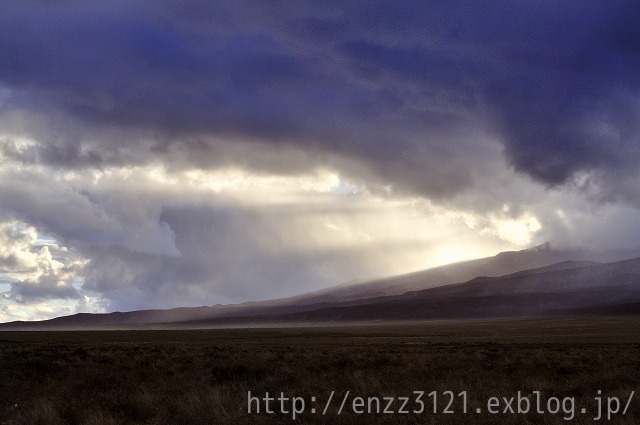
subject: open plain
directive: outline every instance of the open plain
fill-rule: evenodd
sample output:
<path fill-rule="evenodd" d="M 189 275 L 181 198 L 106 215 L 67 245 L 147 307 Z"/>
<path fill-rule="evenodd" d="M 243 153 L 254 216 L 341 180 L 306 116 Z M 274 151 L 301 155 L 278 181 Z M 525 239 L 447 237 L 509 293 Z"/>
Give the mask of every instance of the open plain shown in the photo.
<path fill-rule="evenodd" d="M 445 321 L 337 326 L 246 329 L 0 332 L 0 424 L 260 424 L 283 423 L 339 424 L 402 423 L 455 424 L 527 424 L 593 423 L 598 414 L 598 395 L 606 402 L 614 397 L 623 404 L 607 423 L 632 424 L 640 423 L 640 318 L 584 318 L 504 321 Z M 248 390 L 254 396 L 282 396 L 303 399 L 306 409 L 293 420 L 291 399 L 281 406 L 277 400 L 269 407 L 275 413 L 255 412 L 258 406 L 254 399 L 253 412 L 248 414 Z M 535 412 L 536 390 L 546 410 L 548 398 L 574 401 L 576 413 L 568 414 L 566 402 L 556 414 Z M 529 413 L 504 412 L 506 400 L 520 394 L 532 402 Z M 497 397 L 500 404 L 495 415 L 487 412 L 487 399 Z M 423 391 L 424 411 L 420 412 L 419 394 L 413 391 Z M 347 390 L 350 394 L 341 413 L 337 414 Z M 384 414 L 386 400 L 394 400 Z M 630 399 L 625 416 L 620 413 Z M 333 401 L 324 410 L 333 391 Z M 361 407 L 356 397 L 361 397 L 365 407 Z M 353 413 L 368 408 L 374 412 Z"/>

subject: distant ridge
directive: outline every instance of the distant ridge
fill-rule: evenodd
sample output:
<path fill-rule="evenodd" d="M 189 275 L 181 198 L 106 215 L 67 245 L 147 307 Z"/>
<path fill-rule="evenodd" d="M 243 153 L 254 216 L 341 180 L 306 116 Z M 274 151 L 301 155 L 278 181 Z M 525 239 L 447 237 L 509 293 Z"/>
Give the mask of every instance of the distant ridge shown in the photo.
<path fill-rule="evenodd" d="M 640 258 L 608 263 L 569 259 L 546 245 L 533 249 L 503 253 L 488 258 L 457 263 L 403 276 L 360 283 L 346 287 L 349 291 L 342 297 L 345 287 L 341 285 L 325 290 L 284 299 L 233 305 L 93 314 L 84 313 L 36 322 L 13 322 L 0 324 L 0 330 L 21 329 L 86 329 L 148 327 L 210 327 L 229 325 L 255 326 L 274 324 L 361 322 L 365 321 L 537 317 L 559 316 L 640 314 Z M 448 283 L 458 277 L 472 275 L 472 277 Z M 563 261 L 550 262 L 552 257 Z"/>
<path fill-rule="evenodd" d="M 580 261 L 585 259 L 586 255 L 580 251 L 554 250 L 549 242 L 544 243 L 524 250 L 500 252 L 496 256 L 458 262 L 407 274 L 385 278 L 380 278 L 367 281 L 350 282 L 302 295 L 285 299 L 288 302 L 305 303 L 328 302 L 341 300 L 360 299 L 391 295 L 397 295 L 410 291 L 430 288 L 455 283 L 464 282 L 478 276 L 496 277 L 524 270 L 533 269 L 567 261 Z"/>

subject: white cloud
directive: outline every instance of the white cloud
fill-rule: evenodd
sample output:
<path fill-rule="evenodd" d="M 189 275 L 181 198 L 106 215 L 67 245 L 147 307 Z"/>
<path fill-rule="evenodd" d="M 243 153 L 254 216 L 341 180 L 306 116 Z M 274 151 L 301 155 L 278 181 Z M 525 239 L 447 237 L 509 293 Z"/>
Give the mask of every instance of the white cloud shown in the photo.
<path fill-rule="evenodd" d="M 526 213 L 516 218 L 502 217 L 497 214 L 491 215 L 487 224 L 480 232 L 480 234 L 495 237 L 515 245 L 523 247 L 531 244 L 535 235 L 542 227 L 537 218 L 529 213 Z"/>
<path fill-rule="evenodd" d="M 37 233 L 34 227 L 26 225 L 17 221 L 7 221 L 0 224 L 0 281 L 10 281 L 22 278 L 36 267 L 37 263 L 37 254 L 31 251 L 31 247 L 37 242 Z"/>
<path fill-rule="evenodd" d="M 76 253 L 61 245 L 53 238 L 39 233 L 35 227 L 16 220 L 12 220 L 0 223 L 0 283 L 3 290 L 0 294 L 0 321 L 42 319 L 64 314 L 69 314 L 80 310 L 91 311 L 98 311 L 105 309 L 100 303 L 98 295 L 79 290 L 81 277 L 87 262 Z"/>

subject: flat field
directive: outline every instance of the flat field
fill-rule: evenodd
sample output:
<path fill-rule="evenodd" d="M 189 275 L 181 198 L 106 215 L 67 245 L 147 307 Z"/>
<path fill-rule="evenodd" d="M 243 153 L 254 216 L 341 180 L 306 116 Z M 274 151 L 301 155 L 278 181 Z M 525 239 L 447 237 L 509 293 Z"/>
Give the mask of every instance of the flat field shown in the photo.
<path fill-rule="evenodd" d="M 505 321 L 449 321 L 418 323 L 251 329 L 0 332 L 0 424 L 261 424 L 284 423 L 323 424 L 419 423 L 430 424 L 640 424 L 640 318 L 602 318 Z M 267 393 L 276 400 L 263 400 Z"/>

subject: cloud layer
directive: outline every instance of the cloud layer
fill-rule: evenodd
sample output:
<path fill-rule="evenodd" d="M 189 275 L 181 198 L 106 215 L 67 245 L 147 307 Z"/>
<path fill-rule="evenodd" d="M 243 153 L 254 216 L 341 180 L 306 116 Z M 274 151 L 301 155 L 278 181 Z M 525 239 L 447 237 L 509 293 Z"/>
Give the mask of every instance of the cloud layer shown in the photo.
<path fill-rule="evenodd" d="M 4 2 L 0 7 L 0 217 L 0 265 L 6 305 L 45 299 L 77 303 L 63 308 L 131 308 L 239 301 L 288 295 L 358 277 L 407 271 L 443 262 L 551 240 L 555 244 L 607 250 L 639 247 L 640 165 L 640 6 L 633 2 L 584 2 L 570 7 L 552 2 L 465 2 L 285 3 L 191 2 L 148 1 L 96 3 Z M 54 245 L 39 246 L 38 234 L 50 237 Z"/>

